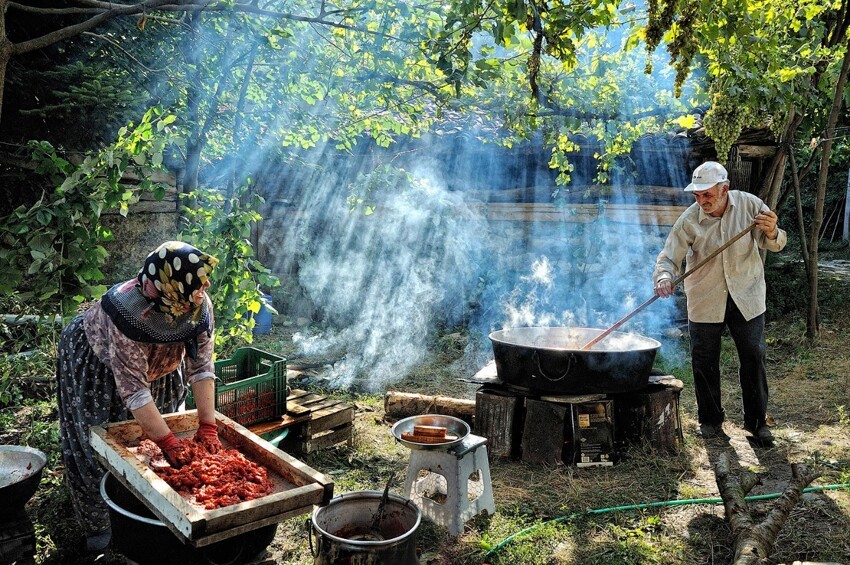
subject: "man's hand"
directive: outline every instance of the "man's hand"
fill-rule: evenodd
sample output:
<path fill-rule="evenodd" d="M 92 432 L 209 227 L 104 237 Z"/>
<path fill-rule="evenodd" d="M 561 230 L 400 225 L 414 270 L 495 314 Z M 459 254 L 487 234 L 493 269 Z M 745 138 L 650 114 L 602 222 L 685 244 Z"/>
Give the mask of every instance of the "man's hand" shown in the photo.
<path fill-rule="evenodd" d="M 755 217 L 754 222 L 759 229 L 764 232 L 768 239 L 776 239 L 778 232 L 776 227 L 778 220 L 777 215 L 772 211 L 764 211 L 766 212 L 761 212 Z"/>
<path fill-rule="evenodd" d="M 658 281 L 654 287 L 655 295 L 660 297 L 665 298 L 669 297 L 673 295 L 673 290 L 672 281 L 669 279 L 665 278 Z"/>
<path fill-rule="evenodd" d="M 211 454 L 217 454 L 222 448 L 218 435 L 217 426 L 215 423 L 201 422 L 193 438 L 194 441 L 200 444 Z"/>
<path fill-rule="evenodd" d="M 191 462 L 191 452 L 184 447 L 183 441 L 175 436 L 170 430 L 167 435 L 159 439 L 153 440 L 163 453 L 163 455 L 170 465 L 176 469 L 178 469 Z"/>

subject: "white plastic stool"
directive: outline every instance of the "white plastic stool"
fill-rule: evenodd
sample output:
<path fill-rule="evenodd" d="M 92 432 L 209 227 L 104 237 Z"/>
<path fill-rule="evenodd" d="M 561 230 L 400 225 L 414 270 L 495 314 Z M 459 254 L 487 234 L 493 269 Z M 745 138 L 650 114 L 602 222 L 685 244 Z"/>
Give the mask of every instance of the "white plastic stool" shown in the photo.
<path fill-rule="evenodd" d="M 423 515 L 434 522 L 447 528 L 451 535 L 456 536 L 461 533 L 466 522 L 483 511 L 494 514 L 495 510 L 486 445 L 487 438 L 468 434 L 460 444 L 448 450 L 430 450 L 412 449 L 404 491 L 406 495 L 418 505 Z"/>

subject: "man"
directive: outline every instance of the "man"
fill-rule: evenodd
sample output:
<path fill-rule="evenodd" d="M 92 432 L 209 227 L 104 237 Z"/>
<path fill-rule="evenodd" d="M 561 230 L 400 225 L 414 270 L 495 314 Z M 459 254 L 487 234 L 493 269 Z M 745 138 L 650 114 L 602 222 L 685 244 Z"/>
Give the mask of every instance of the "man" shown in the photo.
<path fill-rule="evenodd" d="M 720 435 L 725 415 L 721 404 L 720 369 L 721 336 L 724 326 L 728 328 L 737 349 L 739 360 L 739 377 L 742 390 L 744 426 L 760 444 L 771 444 L 773 437 L 766 421 L 768 390 L 766 374 L 765 311 L 766 290 L 763 264 L 759 250 L 782 251 L 787 241 L 786 233 L 777 227 L 777 216 L 756 195 L 729 189 L 728 173 L 720 163 L 709 161 L 695 168 L 691 183 L 683 190 L 694 193 L 696 201 L 676 221 L 657 260 L 654 273 L 655 295 L 666 298 L 673 294 L 672 282 L 678 275 L 696 265 L 737 234 L 755 223 L 756 229 L 740 239 L 684 280 L 691 344 L 691 357 L 701 434 L 707 438 Z"/>

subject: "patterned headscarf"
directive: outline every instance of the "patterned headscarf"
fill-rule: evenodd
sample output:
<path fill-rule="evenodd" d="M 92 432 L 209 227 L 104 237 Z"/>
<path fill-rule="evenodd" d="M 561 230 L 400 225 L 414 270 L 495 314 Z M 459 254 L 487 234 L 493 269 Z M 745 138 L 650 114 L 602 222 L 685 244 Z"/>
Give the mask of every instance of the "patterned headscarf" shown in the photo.
<path fill-rule="evenodd" d="M 214 266 L 218 263 L 217 259 L 184 242 L 170 241 L 162 244 L 147 257 L 137 279 L 142 292 L 154 309 L 163 313 L 174 319 L 190 312 L 196 317 L 200 314 L 206 288 L 210 287 L 209 276 Z"/>

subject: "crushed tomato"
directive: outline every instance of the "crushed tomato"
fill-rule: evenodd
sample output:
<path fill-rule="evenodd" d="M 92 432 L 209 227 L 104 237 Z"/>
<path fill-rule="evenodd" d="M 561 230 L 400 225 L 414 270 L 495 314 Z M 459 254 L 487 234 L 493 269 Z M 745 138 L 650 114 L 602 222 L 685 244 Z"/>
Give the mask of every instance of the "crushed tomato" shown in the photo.
<path fill-rule="evenodd" d="M 223 449 L 216 454 L 210 454 L 199 443 L 192 441 L 183 441 L 184 449 L 191 450 L 192 462 L 178 469 L 168 466 L 158 446 L 149 440 L 144 440 L 140 444 L 137 452 L 150 458 L 150 467 L 170 486 L 182 495 L 189 497 L 207 509 L 215 509 L 266 496 L 274 491 L 274 486 L 265 468 L 251 461 L 238 451 L 231 449 Z"/>

